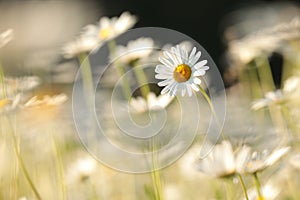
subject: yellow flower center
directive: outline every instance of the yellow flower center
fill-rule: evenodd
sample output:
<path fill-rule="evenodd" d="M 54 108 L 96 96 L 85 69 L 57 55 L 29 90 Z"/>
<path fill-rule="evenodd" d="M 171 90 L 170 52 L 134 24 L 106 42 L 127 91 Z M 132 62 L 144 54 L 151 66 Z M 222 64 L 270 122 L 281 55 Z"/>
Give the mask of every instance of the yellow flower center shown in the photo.
<path fill-rule="evenodd" d="M 99 38 L 103 40 L 103 39 L 107 39 L 110 35 L 112 31 L 113 30 L 109 27 L 105 28 L 104 28 L 99 31 L 98 36 Z"/>
<path fill-rule="evenodd" d="M 256 200 L 265 200 L 265 198 L 263 197 L 257 197 Z"/>
<path fill-rule="evenodd" d="M 6 106 L 6 105 L 11 103 L 11 101 L 7 99 L 3 99 L 1 100 L 0 101 L 0 109 L 1 109 Z"/>
<path fill-rule="evenodd" d="M 185 64 L 181 64 L 179 65 L 175 68 L 175 69 L 173 73 L 173 76 L 175 80 L 176 81 L 180 83 L 183 82 L 185 82 L 190 79 L 191 75 L 191 71 L 192 73 L 190 66 L 189 66 Z"/>

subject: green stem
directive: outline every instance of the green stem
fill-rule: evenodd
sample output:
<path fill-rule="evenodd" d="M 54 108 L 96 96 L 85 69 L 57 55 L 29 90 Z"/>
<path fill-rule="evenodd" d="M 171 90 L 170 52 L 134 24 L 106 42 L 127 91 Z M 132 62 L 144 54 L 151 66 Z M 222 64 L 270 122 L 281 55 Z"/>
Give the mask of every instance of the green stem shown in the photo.
<path fill-rule="evenodd" d="M 62 159 L 61 150 L 57 140 L 56 139 L 54 135 L 53 134 L 52 140 L 53 138 L 53 143 L 55 154 L 56 161 L 57 165 L 57 170 L 60 184 L 62 195 L 62 199 L 67 199 L 66 190 L 65 180 L 64 175 L 64 171 Z"/>
<path fill-rule="evenodd" d="M 210 108 L 216 121 L 219 128 L 221 128 L 221 125 L 218 117 L 215 110 L 210 98 L 202 87 L 199 84 L 200 91 L 203 96 L 209 105 Z M 224 133 L 223 130 L 221 130 L 221 134 L 223 139 L 224 139 L 225 141 L 226 137 Z"/>
<path fill-rule="evenodd" d="M 88 103 L 91 105 L 93 98 L 92 100 L 93 88 L 93 80 L 91 68 L 90 64 L 89 59 L 86 53 L 82 53 L 78 55 L 79 63 L 80 61 L 81 69 L 80 67 L 82 74 L 83 84 L 84 90 L 86 93 Z"/>
<path fill-rule="evenodd" d="M 147 100 L 147 96 L 150 91 L 150 89 L 148 83 L 147 78 L 143 70 L 144 69 L 142 69 L 138 66 L 133 66 L 133 71 L 134 69 L 135 74 L 140 85 L 140 87 L 141 93 L 144 99 Z"/>
<path fill-rule="evenodd" d="M 258 60 L 256 60 L 256 64 L 258 67 L 257 68 L 261 86 L 264 92 L 264 93 L 275 90 L 275 84 L 272 75 L 272 73 L 270 65 L 268 59 L 264 57 L 263 57 Z M 260 66 L 257 65 L 261 64 L 258 62 L 262 62 L 262 65 Z"/>
<path fill-rule="evenodd" d="M 256 172 L 253 174 L 255 186 L 257 191 L 257 196 L 258 194 L 259 199 L 263 199 L 263 197 L 261 191 L 261 187 L 259 179 Z"/>
<path fill-rule="evenodd" d="M 155 191 L 155 196 L 156 200 L 162 200 L 164 199 L 163 196 L 161 180 L 161 178 L 160 174 L 159 169 L 155 169 L 157 168 L 157 157 L 155 156 L 156 148 L 155 142 L 153 138 L 151 141 L 151 153 L 152 167 L 153 169 L 151 173 L 153 186 Z"/>
<path fill-rule="evenodd" d="M 121 63 L 117 63 L 117 67 L 116 67 L 120 76 L 122 77 L 122 88 L 124 95 L 127 100 L 131 100 L 130 99 L 132 93 L 130 85 L 128 80 L 126 79 L 125 74 L 126 72 L 123 65 Z M 111 57 L 114 57 L 114 53 L 116 48 L 116 45 L 115 40 L 110 40 L 108 43 L 109 53 L 110 51 Z M 116 62 L 118 62 L 117 60 Z"/>
<path fill-rule="evenodd" d="M 293 134 L 294 132 L 294 137 L 296 138 L 298 134 L 299 133 L 298 128 L 296 124 L 292 118 L 288 109 L 285 105 L 281 105 L 281 109 L 283 113 L 284 117 L 287 121 L 288 125 L 292 130 Z"/>
<path fill-rule="evenodd" d="M 248 196 L 246 187 L 242 177 L 239 173 L 238 176 L 242 189 L 246 200 L 249 200 L 249 197 Z"/>
<path fill-rule="evenodd" d="M 41 197 L 33 182 L 30 177 L 28 172 L 26 168 L 20 153 L 17 146 L 17 140 L 15 134 L 15 133 L 9 120 L 10 119 L 6 119 L 8 120 L 8 124 L 10 125 L 11 133 L 12 136 L 14 149 L 19 163 L 22 171 L 23 172 L 25 177 L 31 188 L 36 198 L 36 199 L 41 200 Z"/>
<path fill-rule="evenodd" d="M 262 97 L 262 93 L 259 83 L 258 75 L 256 70 L 256 66 L 252 66 L 255 64 L 251 63 L 253 64 L 249 64 L 248 69 L 249 74 L 249 78 L 251 89 L 252 98 L 254 99 L 258 99 Z"/>
<path fill-rule="evenodd" d="M 4 74 L 2 66 L 2 64 L 0 61 L 0 79 L 2 90 L 2 94 L 4 98 L 7 98 L 7 92 L 5 86 L 4 78 Z"/>

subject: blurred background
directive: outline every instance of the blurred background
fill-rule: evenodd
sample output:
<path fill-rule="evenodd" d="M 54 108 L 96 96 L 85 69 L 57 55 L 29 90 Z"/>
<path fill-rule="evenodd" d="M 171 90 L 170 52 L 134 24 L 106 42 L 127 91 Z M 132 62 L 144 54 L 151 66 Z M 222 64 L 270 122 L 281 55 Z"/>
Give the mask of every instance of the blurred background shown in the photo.
<path fill-rule="evenodd" d="M 73 38 L 77 36 L 85 25 L 96 23 L 100 17 L 105 16 L 111 17 L 118 16 L 124 11 L 129 11 L 133 14 L 138 16 L 139 20 L 135 27 L 163 27 L 179 31 L 193 38 L 201 44 L 210 53 L 223 75 L 224 69 L 228 68 L 228 60 L 225 54 L 228 42 L 232 40 L 239 39 L 248 34 L 264 27 L 272 26 L 281 22 L 288 21 L 299 14 L 299 10 L 297 1 L 249 1 L 233 0 L 221 1 L 217 0 L 205 1 L 194 1 L 190 0 L 184 1 L 175 0 L 171 1 L 164 1 L 154 0 L 150 1 L 126 0 L 117 0 L 113 1 L 105 0 L 92 0 L 82 1 L 76 0 L 46 1 L 1 1 L 0 2 L 0 30 L 3 31 L 10 27 L 15 30 L 15 39 L 7 46 L 1 50 L 1 59 L 5 64 L 5 71 L 10 74 L 18 73 L 23 73 L 27 74 L 33 72 L 42 74 L 46 71 L 58 72 L 62 78 L 62 71 L 69 71 L 72 66 L 72 62 L 66 62 L 62 57 L 60 53 L 61 46 Z M 53 77 L 54 81 L 68 82 L 72 77 L 65 76 L 65 80 Z M 233 80 L 229 79 L 227 85 L 230 85 Z"/>

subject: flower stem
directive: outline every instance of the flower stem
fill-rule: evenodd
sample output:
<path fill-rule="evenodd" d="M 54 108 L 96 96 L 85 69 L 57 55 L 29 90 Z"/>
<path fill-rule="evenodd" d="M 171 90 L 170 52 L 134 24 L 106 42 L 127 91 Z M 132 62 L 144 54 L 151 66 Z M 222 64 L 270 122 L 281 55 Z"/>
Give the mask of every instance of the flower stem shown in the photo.
<path fill-rule="evenodd" d="M 249 197 L 248 196 L 246 187 L 242 177 L 239 173 L 238 176 L 242 189 L 246 200 L 249 200 Z"/>
<path fill-rule="evenodd" d="M 93 88 L 93 80 L 91 68 L 89 60 L 86 53 L 80 53 L 78 57 L 81 67 L 82 76 L 83 82 L 84 91 L 86 92 L 87 100 L 88 103 L 91 107 L 92 103 L 91 105 L 93 98 L 92 100 Z"/>
<path fill-rule="evenodd" d="M 151 173 L 152 179 L 153 187 L 155 191 L 154 190 L 155 198 L 157 200 L 162 200 L 164 199 L 163 196 L 161 180 L 160 172 L 159 169 L 155 169 L 157 168 L 157 157 L 155 155 L 156 147 L 154 139 L 152 139 L 151 142 L 151 153 L 152 167 L 153 169 Z"/>
<path fill-rule="evenodd" d="M 209 106 L 216 121 L 219 128 L 221 128 L 221 125 L 215 110 L 211 100 L 210 98 L 202 87 L 199 84 L 200 91 L 203 96 L 206 100 L 209 105 Z M 223 130 L 221 130 L 221 134 L 223 139 L 224 139 L 225 141 L 226 137 L 224 133 Z"/>
<path fill-rule="evenodd" d="M 8 118 L 7 119 L 8 123 L 10 126 L 13 144 L 14 150 L 15 152 L 19 163 L 22 171 L 33 192 L 37 200 L 41 200 L 42 199 L 29 175 L 29 174 L 26 168 L 20 153 L 19 150 L 17 143 L 17 139 L 15 135 L 15 133 L 12 127 L 12 125 Z"/>
<path fill-rule="evenodd" d="M 262 58 L 256 60 L 257 70 L 258 68 L 258 74 L 260 81 L 261 86 L 264 92 L 264 93 L 275 90 L 275 84 L 273 79 L 272 74 L 271 68 L 268 60 L 266 57 L 262 57 Z M 260 62 L 263 63 L 260 65 Z"/>
<path fill-rule="evenodd" d="M 121 63 L 117 63 L 116 69 L 117 67 L 118 72 L 122 79 L 122 88 L 124 95 L 127 101 L 128 100 L 129 100 L 131 96 L 132 93 L 130 85 L 128 80 L 126 79 L 125 74 L 126 73 L 124 67 Z M 116 48 L 116 45 L 115 40 L 110 40 L 108 43 L 109 53 L 110 51 L 111 57 L 114 57 L 114 53 Z"/>
<path fill-rule="evenodd" d="M 2 97 L 7 98 L 7 92 L 5 87 L 4 78 L 4 74 L 1 62 L 0 63 L 0 81 L 2 89 Z"/>
<path fill-rule="evenodd" d="M 147 78 L 143 70 L 144 69 L 140 69 L 142 68 L 138 66 L 133 66 L 133 69 L 137 78 L 138 82 L 140 83 L 140 87 L 141 93 L 144 99 L 146 100 L 147 98 L 147 96 L 150 91 L 150 89 L 148 83 Z"/>
<path fill-rule="evenodd" d="M 253 174 L 255 186 L 257 191 L 257 196 L 258 194 L 259 199 L 263 199 L 263 197 L 261 191 L 261 187 L 259 179 L 256 172 Z"/>

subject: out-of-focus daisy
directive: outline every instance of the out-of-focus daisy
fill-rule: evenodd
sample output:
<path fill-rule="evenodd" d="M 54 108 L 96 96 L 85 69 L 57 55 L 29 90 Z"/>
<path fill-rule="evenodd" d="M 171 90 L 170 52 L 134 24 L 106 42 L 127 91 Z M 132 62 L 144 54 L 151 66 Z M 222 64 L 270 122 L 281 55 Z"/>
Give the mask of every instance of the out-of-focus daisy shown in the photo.
<path fill-rule="evenodd" d="M 163 56 L 159 57 L 159 60 L 162 64 L 157 65 L 155 71 L 157 73 L 155 76 L 156 79 L 162 79 L 162 81 L 157 84 L 162 87 L 165 86 L 161 92 L 163 94 L 168 93 L 172 96 L 175 96 L 178 91 L 180 91 L 182 96 L 187 92 L 190 97 L 192 94 L 192 90 L 199 91 L 199 85 L 202 81 L 197 76 L 203 76 L 209 68 L 206 64 L 207 64 L 207 60 L 198 61 L 201 55 L 200 51 L 197 52 L 196 47 L 194 47 L 190 54 L 183 48 L 178 45 L 176 47 L 172 47 L 170 51 L 164 51 Z"/>
<path fill-rule="evenodd" d="M 255 110 L 257 110 L 268 106 L 277 104 L 278 105 L 289 102 L 290 103 L 299 103 L 300 93 L 300 76 L 293 76 L 289 78 L 284 82 L 283 90 L 277 90 L 273 92 L 270 92 L 266 93 L 265 97 L 261 99 L 257 100 L 253 102 L 251 108 Z"/>
<path fill-rule="evenodd" d="M 277 90 L 273 92 L 270 92 L 266 93 L 264 98 L 257 100 L 252 103 L 251 108 L 254 110 L 258 110 L 262 108 L 266 107 L 273 104 L 282 104 L 280 103 L 284 102 L 284 98 L 283 94 L 281 90 Z"/>
<path fill-rule="evenodd" d="M 66 102 L 68 99 L 67 95 L 62 93 L 63 94 L 60 94 L 52 96 L 47 95 L 40 99 L 36 96 L 33 97 L 24 104 L 25 107 L 42 106 L 55 106 L 60 105 Z"/>
<path fill-rule="evenodd" d="M 118 36 L 134 26 L 137 21 L 137 17 L 133 16 L 128 12 L 124 12 L 118 17 L 109 18 L 107 17 L 102 17 L 97 25 L 88 25 L 84 27 L 82 32 L 79 37 L 72 42 L 68 43 L 62 48 L 63 54 L 65 58 L 71 58 L 77 56 L 82 53 L 85 53 L 97 50 L 104 42 Z"/>
<path fill-rule="evenodd" d="M 65 58 L 72 58 L 79 55 L 79 54 L 92 51 L 98 44 L 98 42 L 96 38 L 84 35 L 81 35 L 73 41 L 68 43 L 62 48 L 62 52 Z"/>
<path fill-rule="evenodd" d="M 129 65 L 133 66 L 135 62 L 139 61 L 140 60 L 149 56 L 153 50 L 154 45 L 154 41 L 150 38 L 147 38 L 144 37 L 134 40 L 128 42 L 127 46 L 117 46 L 114 53 L 112 55 L 111 59 L 112 61 L 116 59 L 118 59 L 117 61 L 127 65 Z"/>
<path fill-rule="evenodd" d="M 11 96 L 17 93 L 24 92 L 31 90 L 39 85 L 41 82 L 40 78 L 36 76 L 26 76 L 22 77 L 16 77 L 18 78 L 6 77 L 4 78 L 4 82 L 7 95 L 7 96 Z"/>
<path fill-rule="evenodd" d="M 13 30 L 11 29 L 10 29 L 6 30 L 7 31 L 1 33 L 0 36 L 0 48 L 4 47 L 5 45 L 13 39 Z"/>
<path fill-rule="evenodd" d="M 0 100 L 0 114 L 3 113 L 5 113 L 15 110 L 18 106 L 20 102 L 21 98 L 21 94 L 18 94 L 16 95 L 12 98 L 5 98 Z"/>
<path fill-rule="evenodd" d="M 110 19 L 110 18 L 106 17 L 102 17 L 97 25 L 88 25 L 86 28 L 86 35 L 93 36 L 91 37 L 97 38 L 98 41 L 101 42 L 114 38 L 123 33 L 134 26 L 134 25 L 137 21 L 137 17 L 133 15 L 132 16 L 129 12 L 125 12 L 120 15 L 120 17 L 114 17 Z"/>
<path fill-rule="evenodd" d="M 198 169 L 203 172 L 211 176 L 219 178 L 223 178 L 230 177 L 234 175 L 242 169 L 246 163 L 250 149 L 247 147 L 243 147 L 240 149 L 234 152 L 231 143 L 228 141 L 224 141 L 220 144 L 216 145 L 211 153 L 204 159 L 199 162 Z"/>
<path fill-rule="evenodd" d="M 266 28 L 258 31 L 246 36 L 239 40 L 235 40 L 229 43 L 229 52 L 231 56 L 235 59 L 236 58 L 243 63 L 247 63 L 254 59 L 254 58 L 262 55 L 267 56 L 276 49 L 280 47 L 282 43 L 288 40 L 299 39 L 300 37 L 300 30 L 299 32 L 300 24 L 300 19 L 297 17 L 290 21 L 291 22 L 283 23 L 279 24 L 272 27 Z"/>
<path fill-rule="evenodd" d="M 291 147 L 282 147 L 284 148 L 279 148 L 271 152 L 265 150 L 261 152 L 259 152 L 255 151 L 251 153 L 253 154 L 249 154 L 246 165 L 244 165 L 244 169 L 241 169 L 241 172 L 253 174 L 258 172 L 262 171 L 268 167 L 272 166 L 273 165 L 277 162 L 285 155 L 289 152 L 290 148 Z"/>
<path fill-rule="evenodd" d="M 171 97 L 168 95 L 164 94 L 157 96 L 152 92 L 151 92 L 147 94 L 147 99 L 143 99 L 145 98 L 139 96 L 135 98 L 131 98 L 130 102 L 129 103 L 133 111 L 140 113 L 152 110 L 154 111 L 155 110 L 163 109 L 169 105 L 170 103 L 174 98 L 175 97 Z"/>
<path fill-rule="evenodd" d="M 258 196 L 257 192 L 255 188 L 252 188 L 247 191 L 249 200 L 273 200 L 277 198 L 277 197 L 280 193 L 280 189 L 277 187 L 276 187 L 270 183 L 269 183 L 265 185 L 261 188 L 261 191 L 262 197 L 258 197 Z"/>
<path fill-rule="evenodd" d="M 79 183 L 89 178 L 95 170 L 96 168 L 97 163 L 96 160 L 89 156 L 90 157 L 86 157 L 79 159 L 68 168 L 66 174 L 66 179 L 68 183 Z"/>

